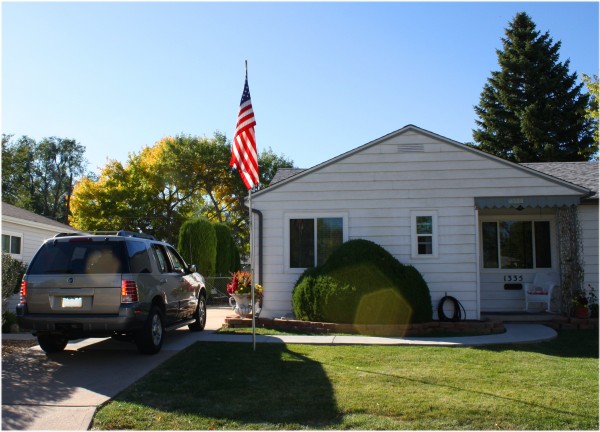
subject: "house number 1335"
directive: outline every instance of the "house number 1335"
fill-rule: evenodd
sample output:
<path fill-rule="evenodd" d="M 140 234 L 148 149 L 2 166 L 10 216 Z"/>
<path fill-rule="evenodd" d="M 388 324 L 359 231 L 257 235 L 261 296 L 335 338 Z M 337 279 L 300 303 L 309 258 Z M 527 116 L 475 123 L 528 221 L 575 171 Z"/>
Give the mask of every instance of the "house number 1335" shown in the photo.
<path fill-rule="evenodd" d="M 522 282 L 523 280 L 523 276 L 521 275 L 505 275 L 504 277 L 504 281 L 507 282 Z"/>

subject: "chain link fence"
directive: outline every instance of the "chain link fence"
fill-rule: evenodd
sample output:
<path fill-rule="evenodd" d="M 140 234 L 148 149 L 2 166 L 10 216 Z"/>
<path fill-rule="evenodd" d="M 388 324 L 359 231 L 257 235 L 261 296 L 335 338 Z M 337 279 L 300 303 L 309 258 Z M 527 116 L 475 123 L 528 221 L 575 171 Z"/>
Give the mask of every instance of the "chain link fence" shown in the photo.
<path fill-rule="evenodd" d="M 227 292 L 227 285 L 230 281 L 232 277 L 205 277 L 205 282 L 208 294 L 207 304 L 217 306 L 229 306 L 229 296 Z"/>

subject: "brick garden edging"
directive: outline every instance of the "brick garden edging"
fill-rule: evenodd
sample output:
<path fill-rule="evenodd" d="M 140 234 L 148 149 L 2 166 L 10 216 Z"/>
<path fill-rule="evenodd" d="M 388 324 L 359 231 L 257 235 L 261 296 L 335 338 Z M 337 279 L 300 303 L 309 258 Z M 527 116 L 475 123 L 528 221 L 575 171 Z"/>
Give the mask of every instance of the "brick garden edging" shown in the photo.
<path fill-rule="evenodd" d="M 350 334 L 358 334 L 376 336 L 425 336 L 433 332 L 442 331 L 457 333 L 493 334 L 505 332 L 504 324 L 499 321 L 477 321 L 443 322 L 436 321 L 420 324 L 398 325 L 365 325 L 312 322 L 278 318 L 273 319 L 263 318 L 257 318 L 255 324 L 257 328 L 263 328 L 321 334 L 341 333 Z M 235 316 L 226 317 L 224 328 L 243 328 L 252 326 L 252 319 Z"/>
<path fill-rule="evenodd" d="M 542 324 L 546 325 L 556 330 L 564 329 L 565 330 L 599 330 L 599 322 L 598 318 L 579 319 L 575 318 L 565 318 L 561 320 L 554 320 L 547 322 L 542 322 Z"/>

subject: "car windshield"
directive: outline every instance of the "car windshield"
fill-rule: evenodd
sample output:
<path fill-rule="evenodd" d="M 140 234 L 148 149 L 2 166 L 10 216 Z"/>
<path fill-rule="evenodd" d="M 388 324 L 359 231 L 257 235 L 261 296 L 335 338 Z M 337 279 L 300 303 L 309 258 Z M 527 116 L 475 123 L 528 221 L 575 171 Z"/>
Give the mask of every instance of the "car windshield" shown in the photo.
<path fill-rule="evenodd" d="M 44 244 L 32 261 L 28 270 L 28 274 L 86 274 L 119 273 L 126 272 L 126 263 L 124 259 L 124 243 L 120 241 L 98 241 L 75 239 L 68 241 L 51 241 Z"/>

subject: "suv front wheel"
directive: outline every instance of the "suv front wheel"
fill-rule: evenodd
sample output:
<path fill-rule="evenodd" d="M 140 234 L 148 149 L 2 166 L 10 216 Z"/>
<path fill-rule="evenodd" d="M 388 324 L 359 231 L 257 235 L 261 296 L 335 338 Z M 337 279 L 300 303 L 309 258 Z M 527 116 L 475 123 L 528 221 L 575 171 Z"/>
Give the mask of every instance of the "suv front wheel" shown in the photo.
<path fill-rule="evenodd" d="M 204 330 L 206 323 L 206 300 L 204 295 L 200 295 L 199 298 L 197 307 L 192 318 L 196 318 L 194 323 L 188 325 L 189 330 L 195 332 Z"/>
<path fill-rule="evenodd" d="M 148 318 L 142 330 L 139 331 L 136 335 L 136 344 L 139 352 L 146 354 L 154 354 L 160 351 L 163 343 L 164 333 L 164 320 L 162 312 L 156 305 L 153 305 L 150 310 Z"/>

